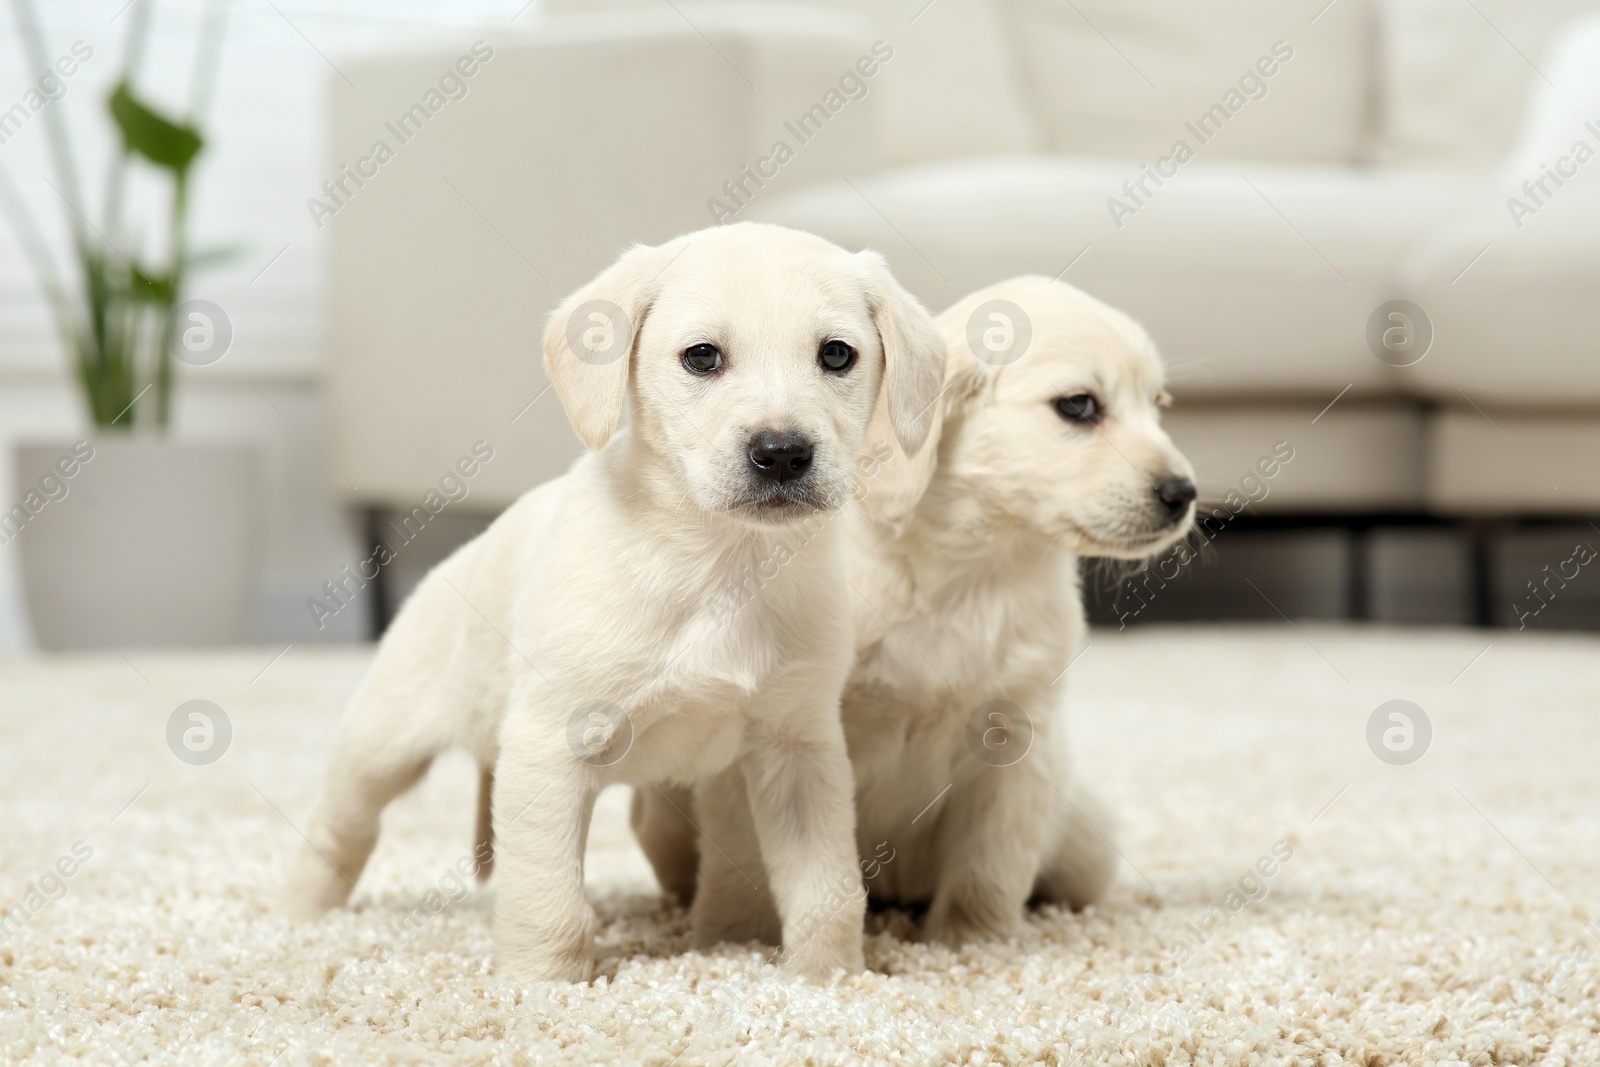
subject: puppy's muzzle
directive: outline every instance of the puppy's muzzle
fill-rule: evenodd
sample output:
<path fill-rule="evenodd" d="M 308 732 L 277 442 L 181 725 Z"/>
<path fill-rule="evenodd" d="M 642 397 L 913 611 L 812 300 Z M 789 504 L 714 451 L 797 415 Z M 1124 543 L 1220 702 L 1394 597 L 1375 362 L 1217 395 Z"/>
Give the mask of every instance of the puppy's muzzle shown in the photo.
<path fill-rule="evenodd" d="M 814 451 L 812 443 L 805 435 L 796 433 L 779 433 L 762 431 L 754 434 L 750 440 L 747 454 L 751 468 L 758 479 L 782 484 L 803 479 L 811 469 Z"/>

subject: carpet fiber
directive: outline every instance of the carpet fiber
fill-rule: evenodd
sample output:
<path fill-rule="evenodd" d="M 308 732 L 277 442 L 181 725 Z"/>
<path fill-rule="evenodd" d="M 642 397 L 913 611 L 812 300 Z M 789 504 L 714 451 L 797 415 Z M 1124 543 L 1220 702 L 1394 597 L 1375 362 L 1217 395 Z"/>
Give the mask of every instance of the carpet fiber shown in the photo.
<path fill-rule="evenodd" d="M 0 1062 L 256 1064 L 497 1063 L 698 1063 L 1589 1064 L 1600 1062 L 1600 773 L 1600 642 L 1592 638 L 1305 627 L 1100 632 L 1064 680 L 1077 760 L 1122 815 L 1125 864 L 1106 901 L 1082 913 L 1032 912 L 1019 940 L 953 952 L 908 941 L 914 923 L 896 912 L 871 917 L 865 975 L 828 989 L 787 984 L 753 946 L 689 953 L 686 915 L 660 904 L 651 873 L 627 832 L 624 793 L 603 795 L 587 864 L 605 977 L 590 985 L 511 990 L 489 974 L 492 884 L 463 893 L 454 871 L 470 850 L 474 771 L 450 758 L 387 813 L 381 844 L 350 908 L 297 928 L 266 911 L 299 834 L 340 708 L 368 662 L 365 650 L 270 649 L 182 656 L 148 653 L 0 663 L 0 971 Z M 215 702 L 232 724 L 226 755 L 207 766 L 179 761 L 166 740 L 173 709 L 194 698 Z M 1391 699 L 1415 701 L 1432 725 L 1425 757 L 1406 767 L 1381 761 L 1368 741 L 1370 716 Z M 1413 752 L 1426 732 L 1412 714 Z"/>

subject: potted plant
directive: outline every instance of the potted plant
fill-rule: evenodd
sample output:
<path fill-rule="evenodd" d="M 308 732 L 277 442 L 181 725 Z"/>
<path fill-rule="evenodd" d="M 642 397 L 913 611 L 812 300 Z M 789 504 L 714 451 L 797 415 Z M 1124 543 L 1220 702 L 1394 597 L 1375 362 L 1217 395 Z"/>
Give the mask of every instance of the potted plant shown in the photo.
<path fill-rule="evenodd" d="M 185 298 L 190 272 L 218 255 L 197 254 L 189 245 L 188 225 L 192 172 L 206 142 L 197 126 L 214 84 L 225 9 L 217 2 L 206 11 L 187 118 L 171 118 L 140 98 L 135 83 L 155 0 L 145 0 L 130 11 L 122 73 L 106 104 L 119 149 L 112 151 L 97 223 L 91 222 L 64 116 L 48 91 L 93 54 L 81 41 L 57 58 L 48 47 L 30 0 L 11 0 L 25 59 L 44 95 L 37 113 L 71 242 L 73 272 L 64 276 L 9 176 L 0 168 L 0 203 L 36 274 L 83 398 L 88 431 L 69 439 L 17 443 L 15 498 L 0 517 L 0 542 L 18 553 L 25 599 L 36 642 L 46 649 L 238 642 L 245 637 L 255 580 L 253 543 L 256 469 L 253 449 L 244 443 L 175 441 L 171 437 L 176 361 L 203 366 L 222 358 L 231 342 L 231 323 L 217 305 Z M 129 176 L 144 170 L 154 174 L 171 192 L 160 266 L 138 247 L 123 216 Z"/>

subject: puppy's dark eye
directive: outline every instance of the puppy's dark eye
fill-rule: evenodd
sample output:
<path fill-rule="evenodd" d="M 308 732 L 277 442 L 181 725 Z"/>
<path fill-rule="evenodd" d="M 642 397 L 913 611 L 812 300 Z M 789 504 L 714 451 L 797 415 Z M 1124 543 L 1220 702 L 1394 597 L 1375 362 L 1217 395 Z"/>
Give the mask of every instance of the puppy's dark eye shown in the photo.
<path fill-rule="evenodd" d="M 1061 417 L 1072 422 L 1094 423 L 1099 421 L 1102 411 L 1099 403 L 1093 395 L 1085 393 L 1057 399 L 1053 404 Z"/>
<path fill-rule="evenodd" d="M 852 347 L 841 341 L 832 340 L 824 342 L 819 351 L 819 362 L 826 370 L 837 373 L 848 370 L 855 362 L 856 352 Z"/>
<path fill-rule="evenodd" d="M 699 375 L 708 375 L 722 368 L 724 361 L 723 355 L 717 346 L 707 343 L 690 346 L 683 354 L 682 360 L 685 367 L 692 373 Z"/>

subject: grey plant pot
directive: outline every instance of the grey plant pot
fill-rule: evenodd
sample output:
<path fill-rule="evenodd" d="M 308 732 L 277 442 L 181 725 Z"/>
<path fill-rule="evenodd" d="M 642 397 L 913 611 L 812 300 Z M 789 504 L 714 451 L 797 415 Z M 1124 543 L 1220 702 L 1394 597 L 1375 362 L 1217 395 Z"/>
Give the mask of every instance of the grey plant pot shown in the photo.
<path fill-rule="evenodd" d="M 0 539 L 18 551 L 25 598 L 36 644 L 44 650 L 237 644 L 245 641 L 258 580 L 257 519 L 259 476 L 255 449 L 240 443 L 173 442 L 155 438 L 92 436 L 86 439 L 18 443 L 15 455 L 15 505 L 0 516 Z"/>

